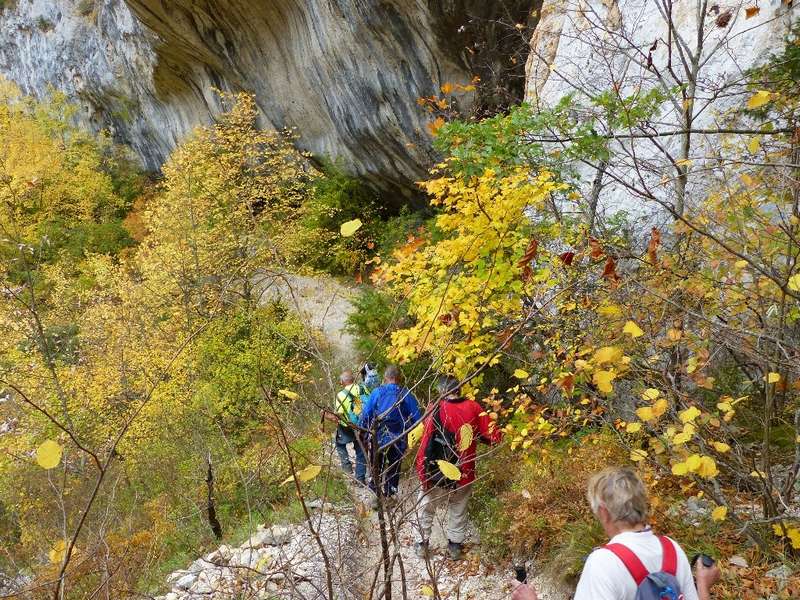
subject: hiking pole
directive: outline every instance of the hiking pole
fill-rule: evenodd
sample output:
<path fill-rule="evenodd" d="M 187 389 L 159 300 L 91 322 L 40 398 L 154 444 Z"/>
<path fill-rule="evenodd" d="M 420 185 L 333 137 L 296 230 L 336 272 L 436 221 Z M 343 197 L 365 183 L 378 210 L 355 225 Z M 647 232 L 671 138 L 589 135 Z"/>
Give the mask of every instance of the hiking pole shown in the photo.
<path fill-rule="evenodd" d="M 514 568 L 515 575 L 515 579 L 519 582 L 524 584 L 527 583 L 527 571 L 525 565 L 515 565 Z"/>

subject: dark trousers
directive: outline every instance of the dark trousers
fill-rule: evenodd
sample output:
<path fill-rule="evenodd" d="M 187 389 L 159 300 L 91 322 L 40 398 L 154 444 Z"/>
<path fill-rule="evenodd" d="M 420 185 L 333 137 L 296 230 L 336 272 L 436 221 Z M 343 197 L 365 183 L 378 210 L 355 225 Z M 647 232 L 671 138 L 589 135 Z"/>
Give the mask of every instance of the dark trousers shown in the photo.
<path fill-rule="evenodd" d="M 381 486 L 382 492 L 384 497 L 390 497 L 395 495 L 399 488 L 402 458 L 404 453 L 396 444 L 393 444 L 381 449 L 375 451 L 372 456 L 372 480 L 370 483 L 370 488 L 377 493 L 377 481 L 379 481 Z"/>
<path fill-rule="evenodd" d="M 351 428 L 340 425 L 338 424 L 335 437 L 335 446 L 340 459 L 342 469 L 346 472 L 352 474 L 353 468 L 349 455 L 347 446 L 353 443 L 355 452 L 355 476 L 357 480 L 364 483 L 366 475 L 366 461 L 363 447 L 358 438 L 358 433 Z"/>

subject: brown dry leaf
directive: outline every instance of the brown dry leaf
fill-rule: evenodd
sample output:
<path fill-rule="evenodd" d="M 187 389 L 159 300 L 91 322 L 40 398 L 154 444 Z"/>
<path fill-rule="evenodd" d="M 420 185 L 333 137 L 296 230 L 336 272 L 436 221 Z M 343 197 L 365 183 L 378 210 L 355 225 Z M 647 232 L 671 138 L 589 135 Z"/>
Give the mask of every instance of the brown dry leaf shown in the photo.
<path fill-rule="evenodd" d="M 532 238 L 528 245 L 524 254 L 518 262 L 518 267 L 524 267 L 530 263 L 536 256 L 538 247 L 538 240 Z"/>
<path fill-rule="evenodd" d="M 651 264 L 656 264 L 657 260 L 657 250 L 660 244 L 661 238 L 660 230 L 654 227 L 651 232 L 651 236 L 650 240 L 648 244 L 647 252 L 649 260 Z"/>
<path fill-rule="evenodd" d="M 597 259 L 603 256 L 604 252 L 602 247 L 598 240 L 592 237 L 589 241 L 590 249 L 590 255 L 592 259 Z"/>
<path fill-rule="evenodd" d="M 745 10 L 745 19 L 749 19 L 759 14 L 760 10 L 761 9 L 757 6 L 750 6 L 752 7 L 747 7 Z"/>

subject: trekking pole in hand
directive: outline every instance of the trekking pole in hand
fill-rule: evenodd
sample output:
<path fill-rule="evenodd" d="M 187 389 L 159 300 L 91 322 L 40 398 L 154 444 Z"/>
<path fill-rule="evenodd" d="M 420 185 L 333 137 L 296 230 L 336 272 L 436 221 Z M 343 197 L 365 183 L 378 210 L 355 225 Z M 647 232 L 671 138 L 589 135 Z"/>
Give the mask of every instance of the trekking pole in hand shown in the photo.
<path fill-rule="evenodd" d="M 526 583 L 522 583 L 515 579 L 512 584 L 512 593 L 511 600 L 539 600 L 536 592 L 534 588 Z"/>
<path fill-rule="evenodd" d="M 704 554 L 698 554 L 693 557 L 691 563 L 697 586 L 698 596 L 700 600 L 710 600 L 711 595 L 710 591 L 712 587 L 720 578 L 720 571 L 713 558 Z"/>

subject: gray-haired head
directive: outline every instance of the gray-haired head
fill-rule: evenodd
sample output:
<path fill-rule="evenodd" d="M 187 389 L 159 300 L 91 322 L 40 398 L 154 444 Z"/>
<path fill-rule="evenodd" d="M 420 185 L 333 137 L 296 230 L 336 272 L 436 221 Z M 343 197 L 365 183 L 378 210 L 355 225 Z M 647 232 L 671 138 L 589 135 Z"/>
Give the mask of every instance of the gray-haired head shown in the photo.
<path fill-rule="evenodd" d="M 609 467 L 593 476 L 588 485 L 587 498 L 595 515 L 598 515 L 601 506 L 607 510 L 612 521 L 624 523 L 635 526 L 647 523 L 649 513 L 647 492 L 644 484 L 636 471 L 629 467 Z"/>
<path fill-rule="evenodd" d="M 437 381 L 437 390 L 440 396 L 441 397 L 456 396 L 460 394 L 460 383 L 458 379 L 451 375 L 440 375 Z"/>
<path fill-rule="evenodd" d="M 386 367 L 384 374 L 384 381 L 388 383 L 398 383 L 400 378 L 400 369 L 395 365 L 391 364 Z"/>
<path fill-rule="evenodd" d="M 340 376 L 340 380 L 341 384 L 348 385 L 353 383 L 355 379 L 352 370 L 344 370 Z"/>

